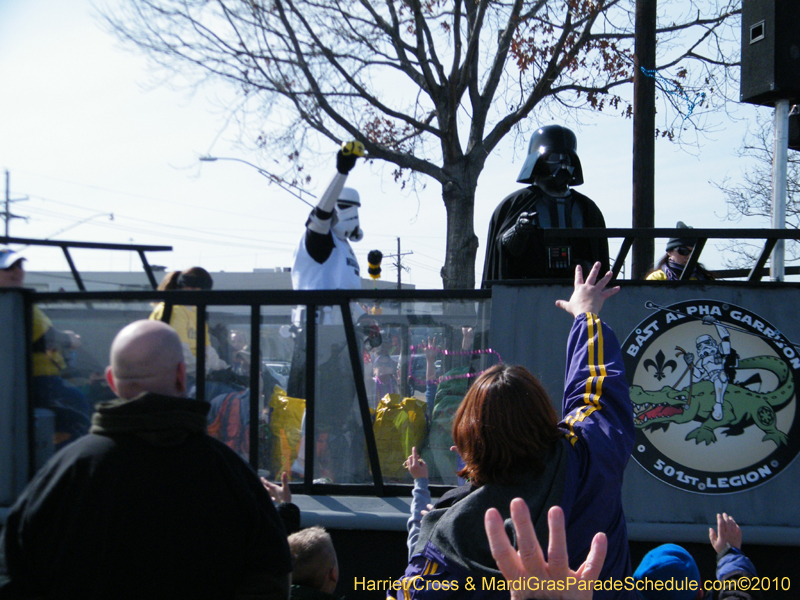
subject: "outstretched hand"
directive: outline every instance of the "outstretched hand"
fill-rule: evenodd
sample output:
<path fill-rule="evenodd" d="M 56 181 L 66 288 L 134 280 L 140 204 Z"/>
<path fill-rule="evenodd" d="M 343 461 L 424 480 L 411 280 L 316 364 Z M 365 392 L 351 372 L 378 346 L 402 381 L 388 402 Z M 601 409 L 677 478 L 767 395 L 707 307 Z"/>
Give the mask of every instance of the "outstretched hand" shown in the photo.
<path fill-rule="evenodd" d="M 607 289 L 606 288 L 614 274 L 610 271 L 601 278 L 597 279 L 601 266 L 601 262 L 595 262 L 584 283 L 582 267 L 577 265 L 575 271 L 574 290 L 569 300 L 557 300 L 556 305 L 575 317 L 586 312 L 598 314 L 606 299 L 616 294 L 620 290 L 619 286 Z"/>
<path fill-rule="evenodd" d="M 427 343 L 423 342 L 422 347 L 424 356 L 428 362 L 434 362 L 441 351 L 441 349 L 436 343 L 436 337 L 434 336 L 433 338 L 429 337 L 427 339 Z"/>
<path fill-rule="evenodd" d="M 560 589 L 548 590 L 546 584 L 537 590 L 525 589 L 511 592 L 511 600 L 523 600 L 527 598 L 567 600 L 590 600 L 593 595 L 593 586 L 590 582 L 598 580 L 607 550 L 607 539 L 604 533 L 598 533 L 594 536 L 586 561 L 574 572 L 569 566 L 563 510 L 557 506 L 552 507 L 548 513 L 549 538 L 548 553 L 549 561 L 545 561 L 543 553 L 536 536 L 527 505 L 521 498 L 514 498 L 510 506 L 512 520 L 516 531 L 519 550 L 514 549 L 506 534 L 502 517 L 497 509 L 491 507 L 485 514 L 485 527 L 492 554 L 505 579 L 527 581 L 531 578 L 538 578 L 539 582 L 552 581 L 564 582 Z"/>
<path fill-rule="evenodd" d="M 428 478 L 428 469 L 427 465 L 417 452 L 416 447 L 412 447 L 412 453 L 402 465 L 407 468 L 409 473 L 414 479 L 423 478 Z"/>
<path fill-rule="evenodd" d="M 462 326 L 462 345 L 461 347 L 463 351 L 468 351 L 472 350 L 475 335 L 474 332 L 474 328 L 470 326 Z"/>
<path fill-rule="evenodd" d="M 726 513 L 718 514 L 717 515 L 717 531 L 709 527 L 709 539 L 716 552 L 720 554 L 729 547 L 740 549 L 742 544 L 742 537 L 741 530 L 739 526 L 732 517 Z"/>
<path fill-rule="evenodd" d="M 518 217 L 515 226 L 518 230 L 523 231 L 529 231 L 537 228 L 536 221 L 537 212 L 522 212 Z"/>
<path fill-rule="evenodd" d="M 261 481 L 274 503 L 290 503 L 292 499 L 292 494 L 288 482 L 288 472 L 283 472 L 280 486 L 274 483 L 269 482 L 266 478 L 261 477 Z"/>
<path fill-rule="evenodd" d="M 341 148 L 337 153 L 337 171 L 342 174 L 346 175 L 352 170 L 356 163 L 357 158 L 366 156 L 363 144 L 357 141 L 349 141 L 342 144 Z"/>

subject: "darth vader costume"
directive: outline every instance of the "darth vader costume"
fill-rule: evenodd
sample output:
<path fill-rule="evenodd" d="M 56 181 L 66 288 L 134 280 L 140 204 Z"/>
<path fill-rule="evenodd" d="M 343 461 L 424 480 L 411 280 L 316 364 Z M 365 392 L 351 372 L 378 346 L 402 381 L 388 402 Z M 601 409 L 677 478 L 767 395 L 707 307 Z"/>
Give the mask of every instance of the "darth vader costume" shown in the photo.
<path fill-rule="evenodd" d="M 549 229 L 606 228 L 602 213 L 592 200 L 569 188 L 583 183 L 582 169 L 576 151 L 576 138 L 573 132 L 559 125 L 550 125 L 538 129 L 531 137 L 528 156 L 516 181 L 532 185 L 508 196 L 497 207 L 490 222 L 483 276 L 483 288 L 493 281 L 519 279 L 573 278 L 575 265 L 580 264 L 586 274 L 595 261 L 600 261 L 603 273 L 610 269 L 607 238 L 578 238 L 566 236 L 545 240 L 543 231 Z"/>

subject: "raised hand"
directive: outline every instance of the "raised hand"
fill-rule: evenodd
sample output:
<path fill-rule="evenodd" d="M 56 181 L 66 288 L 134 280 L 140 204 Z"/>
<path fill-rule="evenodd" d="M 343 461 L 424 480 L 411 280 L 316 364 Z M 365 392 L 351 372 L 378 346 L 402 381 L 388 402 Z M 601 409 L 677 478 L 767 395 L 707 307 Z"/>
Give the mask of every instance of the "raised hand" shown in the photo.
<path fill-rule="evenodd" d="M 288 472 L 283 472 L 282 477 L 282 481 L 280 486 L 274 483 L 269 482 L 266 478 L 261 477 L 261 481 L 272 499 L 274 503 L 290 503 L 292 499 L 292 495 L 288 483 Z"/>
<path fill-rule="evenodd" d="M 438 355 L 441 350 L 441 348 L 436 345 L 436 337 L 431 338 L 429 337 L 426 344 L 423 345 L 423 353 L 427 361 L 435 361 Z"/>
<path fill-rule="evenodd" d="M 609 270 L 601 279 L 597 279 L 601 266 L 601 262 L 595 262 L 588 276 L 584 282 L 582 269 L 580 265 L 576 266 L 574 284 L 574 290 L 569 300 L 557 300 L 555 305 L 576 317 L 581 314 L 588 312 L 598 314 L 603 305 L 605 300 L 619 292 L 619 286 L 605 289 L 614 274 Z"/>
<path fill-rule="evenodd" d="M 740 528 L 733 518 L 725 513 L 717 513 L 717 531 L 709 527 L 709 539 L 716 552 L 720 554 L 729 547 L 740 549 L 742 544 L 742 534 Z"/>
<path fill-rule="evenodd" d="M 341 149 L 337 153 L 337 171 L 342 174 L 346 175 L 352 170 L 356 163 L 357 158 L 365 156 L 364 146 L 361 142 L 355 141 L 343 142 Z"/>
<path fill-rule="evenodd" d="M 593 595 L 592 583 L 598 579 L 607 551 L 607 539 L 604 533 L 597 533 L 594 537 L 586 560 L 575 572 L 569 568 L 563 509 L 553 506 L 548 513 L 549 537 L 548 552 L 549 562 L 545 560 L 535 533 L 527 505 L 521 498 L 515 498 L 510 505 L 512 520 L 517 534 L 518 552 L 513 548 L 506 534 L 502 517 L 497 509 L 491 508 L 485 513 L 485 527 L 492 554 L 500 571 L 507 580 L 538 581 L 538 589 L 525 589 L 511 592 L 511 600 L 523 600 L 527 598 L 565 600 L 590 600 Z M 561 589 L 548 590 L 547 581 L 562 582 Z"/>
<path fill-rule="evenodd" d="M 412 453 L 405 462 L 403 466 L 407 468 L 413 479 L 424 478 L 428 478 L 428 467 L 424 460 L 418 455 L 416 447 L 412 447 Z"/>

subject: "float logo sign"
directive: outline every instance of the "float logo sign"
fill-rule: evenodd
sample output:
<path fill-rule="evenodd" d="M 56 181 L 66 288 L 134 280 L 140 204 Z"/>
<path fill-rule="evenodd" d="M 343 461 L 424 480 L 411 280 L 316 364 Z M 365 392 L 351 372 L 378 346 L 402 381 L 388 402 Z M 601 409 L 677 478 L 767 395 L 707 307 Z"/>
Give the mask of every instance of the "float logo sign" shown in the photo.
<path fill-rule="evenodd" d="M 633 406 L 636 436 L 633 458 L 648 472 L 665 483 L 687 491 L 706 494 L 729 494 L 752 488 L 771 480 L 790 464 L 800 450 L 800 425 L 797 416 L 796 382 L 800 380 L 800 350 L 772 324 L 746 308 L 713 300 L 690 300 L 666 306 L 648 302 L 644 305 L 653 312 L 630 333 L 622 347 Z"/>

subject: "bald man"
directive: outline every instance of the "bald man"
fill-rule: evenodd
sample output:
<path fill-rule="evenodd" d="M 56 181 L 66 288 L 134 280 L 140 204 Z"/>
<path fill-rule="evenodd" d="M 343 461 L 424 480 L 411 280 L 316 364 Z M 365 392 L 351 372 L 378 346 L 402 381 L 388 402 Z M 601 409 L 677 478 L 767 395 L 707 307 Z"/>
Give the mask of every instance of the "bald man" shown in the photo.
<path fill-rule="evenodd" d="M 171 327 L 160 321 L 143 321 L 134 322 L 120 331 L 112 343 L 110 353 L 110 364 L 106 369 L 106 378 L 111 388 L 120 398 L 131 399 L 146 392 L 182 397 L 186 392 L 186 367 L 180 338 Z"/>
<path fill-rule="evenodd" d="M 0 566 L 0 596 L 58 598 L 232 598 L 241 597 L 288 599 L 291 562 L 286 535 L 270 497 L 250 467 L 233 451 L 205 433 L 208 403 L 184 397 L 186 372 L 180 339 L 173 329 L 160 321 L 142 320 L 124 327 L 113 340 L 106 376 L 118 399 L 96 405 L 90 433 L 57 453 L 35 477 L 9 512 L 0 545 L 6 563 Z"/>

